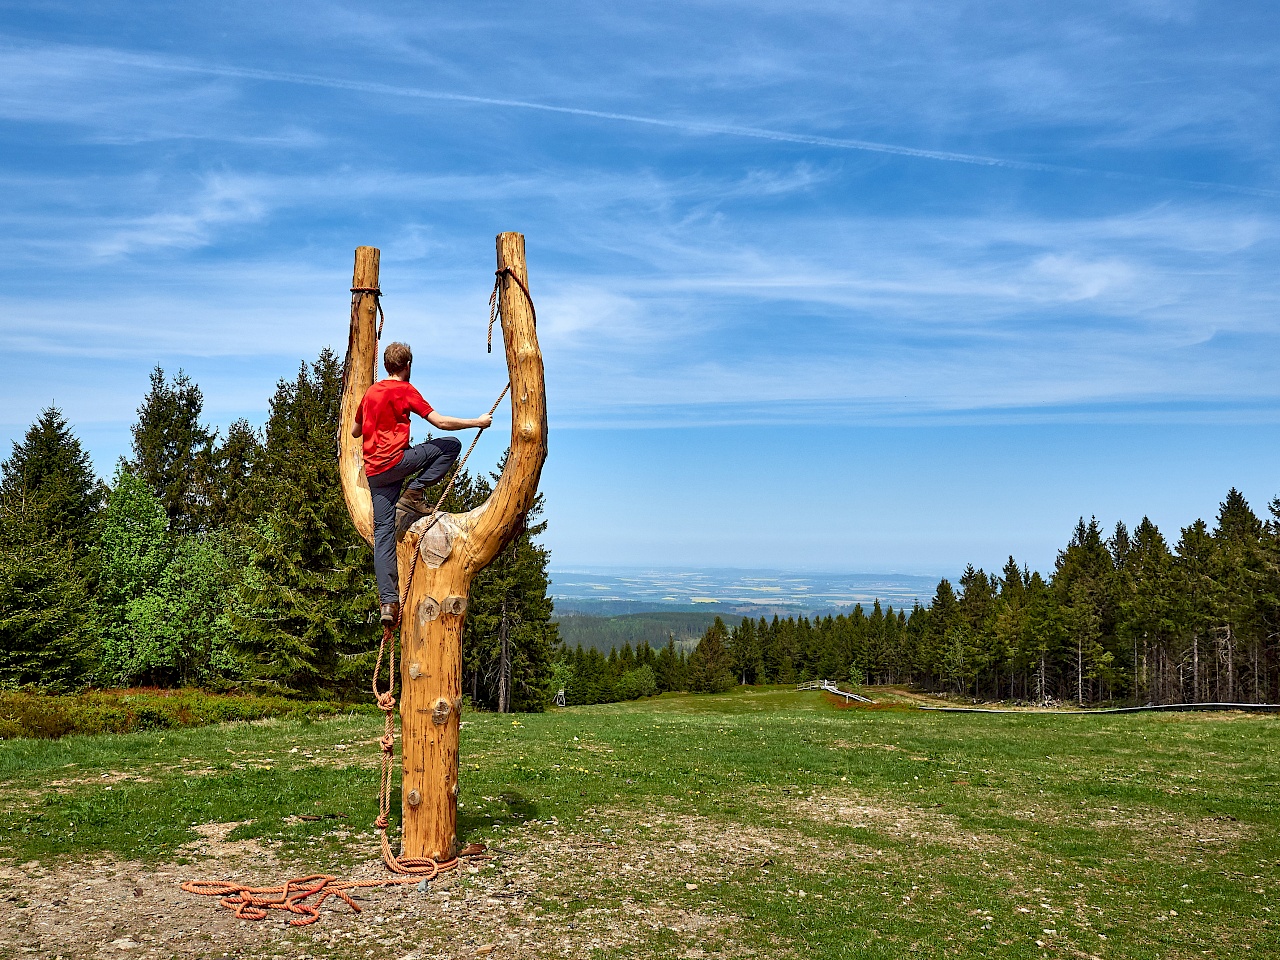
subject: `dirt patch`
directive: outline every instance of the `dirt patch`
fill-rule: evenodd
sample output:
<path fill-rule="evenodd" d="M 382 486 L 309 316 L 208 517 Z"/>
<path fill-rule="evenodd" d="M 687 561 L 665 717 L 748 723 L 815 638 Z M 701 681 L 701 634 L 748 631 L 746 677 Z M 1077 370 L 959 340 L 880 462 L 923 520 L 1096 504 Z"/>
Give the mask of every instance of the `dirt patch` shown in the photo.
<path fill-rule="evenodd" d="M 52 793 L 64 796 L 75 793 L 77 789 L 87 786 L 93 786 L 112 791 L 117 785 L 143 784 L 154 782 L 153 778 L 135 773 L 126 773 L 114 770 L 100 773 L 85 774 L 78 777 L 70 776 L 48 781 L 46 785 L 35 788 L 10 786 L 0 787 L 0 800 L 15 807 L 27 806 Z"/>
<path fill-rule="evenodd" d="M 1106 811 L 1094 811 L 1088 825 L 1096 829 L 1130 832 L 1143 838 L 1143 843 L 1150 847 L 1184 850 L 1189 847 L 1207 844 L 1237 844 L 1249 837 L 1253 831 L 1232 816 L 1216 816 L 1193 820 L 1178 820 L 1162 812 L 1112 808 Z"/>
<path fill-rule="evenodd" d="M 872 749 L 894 752 L 901 749 L 895 745 L 886 743 L 851 741 L 844 739 L 835 739 L 828 742 L 827 748 L 836 751 L 854 751 Z"/>
<path fill-rule="evenodd" d="M 809 821 L 857 829 L 866 829 L 895 840 L 910 840 L 944 844 L 971 851 L 995 850 L 1008 847 L 1012 841 L 990 834 L 978 834 L 963 828 L 957 819 L 937 809 L 908 804 L 887 803 L 883 798 L 872 799 L 855 793 L 839 794 L 815 793 L 784 799 L 770 798 L 760 801 L 778 821 L 789 825 L 796 822 Z M 888 745 L 866 745 L 894 749 Z"/>
<path fill-rule="evenodd" d="M 0 899 L 7 900 L 6 921 L 0 928 L 0 957 L 122 958 L 321 957 L 339 960 L 429 960 L 483 956 L 507 958 L 582 957 L 594 952 L 647 953 L 658 937 L 673 956 L 701 957 L 703 949 L 724 956 L 754 956 L 734 935 L 744 921 L 719 907 L 712 888 L 744 868 L 755 868 L 788 847 L 781 830 L 723 829 L 701 818 L 654 815 L 644 831 L 607 826 L 623 820 L 607 812 L 588 816 L 579 830 L 566 831 L 557 824 L 532 822 L 490 860 L 470 863 L 427 884 L 357 890 L 360 914 L 334 899 L 324 905 L 319 923 L 299 928 L 287 926 L 282 912 L 256 923 L 236 920 L 215 898 L 186 894 L 178 886 L 187 879 L 225 880 L 264 886 L 316 871 L 315 864 L 286 863 L 254 841 L 228 840 L 237 822 L 195 826 L 200 838 L 185 850 L 202 858 L 193 866 L 147 865 L 108 858 L 45 865 L 0 863 Z M 388 877 L 380 860 L 369 858 L 343 873 L 344 878 L 371 879 Z M 351 851 L 376 851 L 374 835 L 364 832 L 352 840 Z M 594 839 L 598 835 L 617 829 L 619 840 Z"/>
<path fill-rule="evenodd" d="M 244 825 L 252 821 L 201 824 L 190 828 L 202 838 L 185 845 L 181 849 L 184 854 L 219 861 L 249 856 L 261 858 L 266 852 L 256 840 L 250 839 L 231 841 L 226 838 L 236 827 Z"/>

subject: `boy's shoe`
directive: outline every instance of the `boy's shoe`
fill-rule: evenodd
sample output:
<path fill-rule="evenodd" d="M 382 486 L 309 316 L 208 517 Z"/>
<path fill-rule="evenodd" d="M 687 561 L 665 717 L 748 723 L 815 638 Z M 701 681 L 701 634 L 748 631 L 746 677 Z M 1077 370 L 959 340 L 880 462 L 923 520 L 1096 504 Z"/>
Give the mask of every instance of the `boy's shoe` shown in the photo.
<path fill-rule="evenodd" d="M 381 623 L 393 627 L 399 622 L 399 602 L 381 603 Z"/>
<path fill-rule="evenodd" d="M 433 506 L 427 502 L 423 490 L 410 488 L 403 493 L 396 504 L 397 510 L 401 510 L 422 515 L 430 515 L 433 511 Z"/>

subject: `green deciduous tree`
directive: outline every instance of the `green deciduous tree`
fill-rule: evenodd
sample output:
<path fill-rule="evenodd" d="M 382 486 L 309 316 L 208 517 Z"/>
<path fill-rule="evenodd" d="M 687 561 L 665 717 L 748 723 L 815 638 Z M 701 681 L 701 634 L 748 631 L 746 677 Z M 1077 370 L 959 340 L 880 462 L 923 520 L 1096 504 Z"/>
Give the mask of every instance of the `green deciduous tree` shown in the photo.
<path fill-rule="evenodd" d="M 145 483 L 127 468 L 118 470 L 108 501 L 97 548 L 102 635 L 99 673 L 103 682 L 127 685 L 141 683 L 170 686 L 208 683 L 239 671 L 228 613 L 229 598 L 238 584 L 242 557 L 235 541 L 220 532 L 171 537 L 162 507 Z"/>

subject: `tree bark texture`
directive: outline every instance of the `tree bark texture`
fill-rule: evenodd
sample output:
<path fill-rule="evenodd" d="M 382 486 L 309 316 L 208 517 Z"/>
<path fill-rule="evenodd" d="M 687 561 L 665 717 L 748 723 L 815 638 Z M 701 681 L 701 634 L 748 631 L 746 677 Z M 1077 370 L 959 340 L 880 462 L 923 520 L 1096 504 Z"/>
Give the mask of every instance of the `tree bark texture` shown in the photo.
<path fill-rule="evenodd" d="M 353 302 L 339 416 L 339 470 L 342 488 L 352 521 L 361 537 L 373 546 L 373 520 L 371 496 L 363 467 L 362 441 L 351 436 L 356 410 L 365 393 L 377 377 L 378 357 L 377 325 L 378 295 L 370 291 L 379 289 L 380 252 L 377 248 L 363 246 L 356 248 L 352 287 Z M 363 292 L 354 292 L 359 288 L 364 288 Z"/>
<path fill-rule="evenodd" d="M 502 271 L 509 268 L 528 289 L 523 235 L 505 232 L 496 238 L 502 329 L 511 388 L 512 423 L 509 454 L 502 474 L 485 504 L 463 515 L 442 514 L 438 525 L 427 533 L 428 519 L 419 520 L 400 535 L 397 547 L 401 591 L 413 580 L 402 610 L 400 711 L 402 730 L 402 856 L 447 859 L 456 851 L 459 720 L 461 704 L 462 635 L 469 587 L 473 579 L 521 529 L 522 518 L 533 503 L 547 450 L 547 425 L 543 363 L 536 335 L 533 308 L 519 284 Z M 341 410 L 341 481 L 354 524 L 368 540 L 372 534 L 372 506 L 363 472 L 360 441 L 350 436 L 356 406 L 371 382 L 376 355 L 376 310 L 366 310 L 363 299 L 353 311 Z M 357 248 L 355 287 L 376 285 L 377 250 Z M 362 275 L 362 251 L 372 251 L 374 284 L 367 284 L 369 255 Z"/>

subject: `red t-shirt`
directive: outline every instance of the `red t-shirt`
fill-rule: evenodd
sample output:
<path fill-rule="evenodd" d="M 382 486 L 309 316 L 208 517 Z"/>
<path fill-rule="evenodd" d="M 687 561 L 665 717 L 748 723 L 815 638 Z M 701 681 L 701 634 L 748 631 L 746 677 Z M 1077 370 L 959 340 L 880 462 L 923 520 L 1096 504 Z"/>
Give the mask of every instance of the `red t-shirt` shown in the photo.
<path fill-rule="evenodd" d="M 433 410 L 414 386 L 406 381 L 390 378 L 373 384 L 367 391 L 356 411 L 356 421 L 361 424 L 365 472 L 367 476 L 373 476 L 394 466 L 398 463 L 409 444 L 410 434 L 409 412 L 415 412 L 424 418 Z"/>

